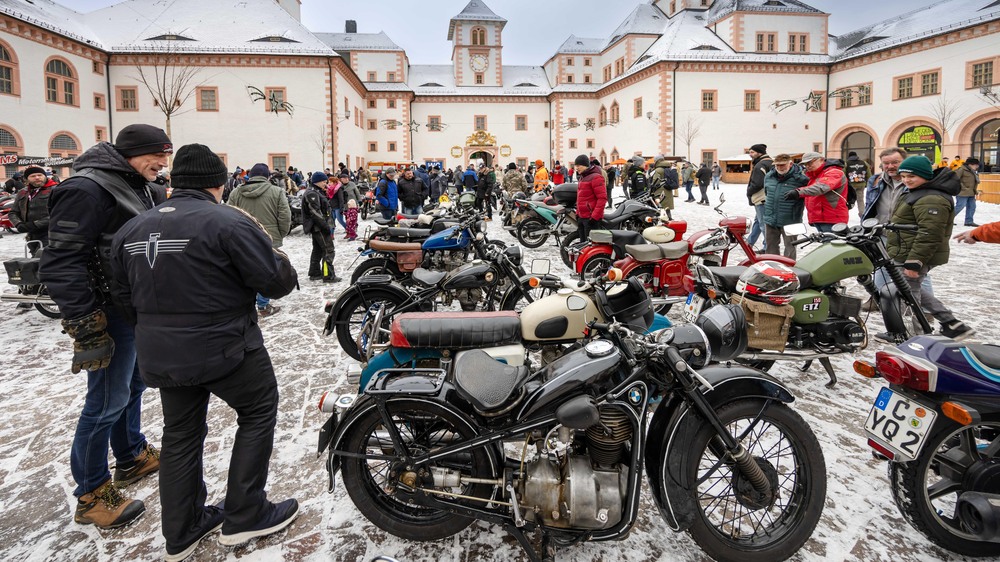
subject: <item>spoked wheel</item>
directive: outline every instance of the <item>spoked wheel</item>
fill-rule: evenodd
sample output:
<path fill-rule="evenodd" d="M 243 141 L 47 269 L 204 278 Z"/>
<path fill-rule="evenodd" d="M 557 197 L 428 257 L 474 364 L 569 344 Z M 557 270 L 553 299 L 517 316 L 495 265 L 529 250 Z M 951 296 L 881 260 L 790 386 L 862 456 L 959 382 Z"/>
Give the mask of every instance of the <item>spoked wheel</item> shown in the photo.
<path fill-rule="evenodd" d="M 352 285 L 356 283 L 362 277 L 367 275 L 386 274 L 390 275 L 396 280 L 402 280 L 409 275 L 403 275 L 399 270 L 396 264 L 390 260 L 385 258 L 369 258 L 358 265 L 352 273 L 351 280 Z"/>
<path fill-rule="evenodd" d="M 580 275 L 582 280 L 589 282 L 594 280 L 605 274 L 612 265 L 610 257 L 606 255 L 598 255 L 588 259 L 583 265 L 580 271 Z"/>
<path fill-rule="evenodd" d="M 526 283 L 520 287 L 507 292 L 502 295 L 499 310 L 506 311 L 515 311 L 520 312 L 530 303 L 526 295 L 530 295 L 533 302 L 545 297 L 554 292 L 553 289 L 539 287 L 533 288 Z"/>
<path fill-rule="evenodd" d="M 1000 494 L 997 483 L 1000 476 L 996 446 L 1000 432 L 1000 421 L 994 420 L 966 426 L 959 426 L 939 416 L 941 428 L 929 437 L 917 459 L 908 463 L 889 462 L 889 478 L 897 507 L 910 524 L 934 543 L 953 552 L 970 556 L 995 556 L 1000 554 L 1000 544 L 977 541 L 960 522 L 957 501 L 962 492 L 973 491 Z"/>
<path fill-rule="evenodd" d="M 428 401 L 394 398 L 387 401 L 386 408 L 392 418 L 391 426 L 384 422 L 377 408 L 373 406 L 354 423 L 344 439 L 346 452 L 363 455 L 392 456 L 396 459 L 344 458 L 342 472 L 343 482 L 352 500 L 364 516 L 380 528 L 402 539 L 428 541 L 448 537 L 469 526 L 474 520 L 441 510 L 418 505 L 408 496 L 401 483 L 437 491 L 439 499 L 450 499 L 444 493 L 487 498 L 494 492 L 489 484 L 464 484 L 448 487 L 436 486 L 432 478 L 406 470 L 403 455 L 394 449 L 389 430 L 394 425 L 409 456 L 414 457 L 476 437 L 476 431 L 469 423 L 449 409 Z M 480 447 L 467 452 L 438 459 L 434 465 L 465 477 L 483 479 L 492 477 L 491 458 L 487 448 Z M 463 500 L 468 505 L 482 507 L 485 503 Z"/>
<path fill-rule="evenodd" d="M 341 347 L 348 355 L 357 360 L 362 360 L 364 354 L 358 344 L 360 339 L 363 345 L 388 342 L 390 327 L 394 309 L 401 305 L 406 299 L 394 292 L 378 288 L 366 288 L 363 293 L 353 292 L 339 308 L 335 329 L 338 341 Z"/>
<path fill-rule="evenodd" d="M 548 238 L 549 234 L 548 226 L 539 219 L 534 217 L 523 220 L 517 225 L 516 236 L 519 242 L 524 246 L 528 248 L 534 249 L 543 245 Z"/>
<path fill-rule="evenodd" d="M 637 278 L 650 295 L 655 295 L 659 290 L 655 284 L 656 277 L 655 272 L 655 268 L 653 264 L 643 264 L 632 269 L 626 276 L 627 279 L 632 278 Z M 654 306 L 654 312 L 665 315 L 671 310 L 672 304 Z"/>
<path fill-rule="evenodd" d="M 826 477 L 822 451 L 816 437 L 803 419 L 784 404 L 755 399 L 733 401 L 716 410 L 722 424 L 751 454 L 771 484 L 772 494 L 764 498 L 727 456 L 721 460 L 717 454 L 719 440 L 709 424 L 703 424 L 690 444 L 695 462 L 689 464 L 689 481 L 696 485 L 695 495 L 701 510 L 689 531 L 696 543 L 716 560 L 764 562 L 783 560 L 797 552 L 811 535 L 821 516 L 826 490 Z"/>
<path fill-rule="evenodd" d="M 559 250 L 561 259 L 566 266 L 572 269 L 573 265 L 569 253 L 569 247 L 577 242 L 579 238 L 579 232 L 573 232 L 560 239 L 559 244 Z"/>
<path fill-rule="evenodd" d="M 49 318 L 58 319 L 62 317 L 61 313 L 57 305 L 52 305 L 39 303 L 35 303 L 34 306 L 41 314 Z M 39 285 L 38 295 L 41 297 L 49 298 L 49 294 L 46 287 L 43 285 Z"/>

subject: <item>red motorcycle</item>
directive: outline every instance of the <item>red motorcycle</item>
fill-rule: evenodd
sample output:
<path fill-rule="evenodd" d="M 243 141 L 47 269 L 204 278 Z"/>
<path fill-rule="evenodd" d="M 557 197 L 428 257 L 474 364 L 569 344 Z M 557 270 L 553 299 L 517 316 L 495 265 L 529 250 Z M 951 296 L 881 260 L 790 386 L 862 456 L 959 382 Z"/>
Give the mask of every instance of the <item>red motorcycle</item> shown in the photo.
<path fill-rule="evenodd" d="M 14 201 L 14 197 L 10 195 L 7 195 L 0 197 L 0 229 L 7 233 L 15 232 L 13 226 L 9 218 L 9 214 L 13 207 Z"/>
<path fill-rule="evenodd" d="M 666 225 L 673 224 L 678 228 L 682 225 L 686 230 L 686 223 L 682 221 L 670 221 L 668 224 L 662 215 L 658 218 L 659 210 L 648 205 L 642 200 L 631 199 L 624 202 L 611 212 L 604 216 L 603 222 L 609 229 L 592 230 L 586 243 L 571 243 L 565 246 L 566 256 L 564 261 L 568 261 L 581 279 L 589 281 L 600 277 L 611 267 L 613 262 L 624 257 L 626 245 L 642 245 L 648 242 L 667 242 L 681 237 L 672 232 L 666 233 L 667 239 L 646 239 L 643 234 L 651 232 L 652 228 L 643 228 L 649 224 L 658 221 Z"/>
<path fill-rule="evenodd" d="M 726 199 L 721 196 L 719 205 L 714 209 L 724 217 L 717 228 L 695 232 L 685 241 L 657 244 L 630 245 L 625 247 L 626 257 L 614 263 L 614 267 L 621 268 L 626 278 L 636 277 L 652 295 L 657 312 L 664 313 L 675 303 L 684 301 L 694 288 L 685 286 L 684 281 L 694 260 L 713 266 L 727 266 L 730 252 L 739 247 L 747 257 L 738 264 L 744 266 L 764 260 L 774 261 L 793 266 L 795 261 L 784 256 L 772 254 L 757 254 L 744 238 L 751 220 L 743 216 L 726 217 L 720 208 Z M 669 225 L 682 221 L 672 221 Z"/>

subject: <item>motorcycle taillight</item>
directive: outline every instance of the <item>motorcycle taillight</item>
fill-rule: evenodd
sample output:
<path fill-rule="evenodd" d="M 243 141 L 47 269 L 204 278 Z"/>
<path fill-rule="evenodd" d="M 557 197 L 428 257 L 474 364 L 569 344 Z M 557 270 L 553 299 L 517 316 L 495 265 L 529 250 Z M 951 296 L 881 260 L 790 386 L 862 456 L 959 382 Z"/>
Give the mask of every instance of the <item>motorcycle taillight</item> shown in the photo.
<path fill-rule="evenodd" d="M 696 288 L 695 280 L 692 275 L 685 275 L 682 280 L 682 286 L 685 292 L 689 294 L 695 292 Z"/>
<path fill-rule="evenodd" d="M 884 351 L 878 351 L 876 355 L 876 370 L 883 378 L 891 384 L 908 387 L 916 390 L 929 391 L 930 371 L 921 365 L 902 357 L 893 355 Z"/>

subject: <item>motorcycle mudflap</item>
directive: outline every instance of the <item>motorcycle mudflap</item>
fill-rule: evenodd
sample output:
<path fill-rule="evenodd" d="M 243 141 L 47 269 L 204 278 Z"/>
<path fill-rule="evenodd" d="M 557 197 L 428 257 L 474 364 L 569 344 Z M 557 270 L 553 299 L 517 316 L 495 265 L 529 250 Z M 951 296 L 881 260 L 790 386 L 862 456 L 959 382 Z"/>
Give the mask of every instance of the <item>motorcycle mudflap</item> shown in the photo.
<path fill-rule="evenodd" d="M 645 465 L 651 491 L 662 516 L 669 527 L 676 531 L 683 531 L 690 527 L 698 515 L 699 508 L 690 489 L 685 487 L 686 462 L 691 454 L 701 454 L 689 450 L 694 434 L 705 422 L 692 419 L 698 415 L 691 412 L 689 406 L 679 396 L 672 396 L 655 410 L 647 435 L 647 447 L 645 453 Z M 790 403 L 795 399 L 784 385 L 770 375 L 747 367 L 715 365 L 698 371 L 715 388 L 704 395 L 714 409 L 735 399 L 746 398 L 760 398 Z"/>

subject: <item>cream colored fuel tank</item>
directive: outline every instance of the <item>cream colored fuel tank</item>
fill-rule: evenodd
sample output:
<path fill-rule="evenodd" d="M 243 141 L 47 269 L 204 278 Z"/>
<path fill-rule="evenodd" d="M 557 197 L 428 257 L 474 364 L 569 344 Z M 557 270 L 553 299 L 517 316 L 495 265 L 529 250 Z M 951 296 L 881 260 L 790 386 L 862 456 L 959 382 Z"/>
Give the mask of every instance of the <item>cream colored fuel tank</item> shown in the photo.
<path fill-rule="evenodd" d="M 658 225 L 649 227 L 643 230 L 642 235 L 645 239 L 651 243 L 657 244 L 660 243 L 668 243 L 674 241 L 676 234 L 674 230 L 664 225 Z"/>
<path fill-rule="evenodd" d="M 521 322 L 522 338 L 527 341 L 552 341 L 576 339 L 583 337 L 588 322 L 603 319 L 594 302 L 588 295 L 574 291 L 568 288 L 563 288 L 554 293 L 526 306 L 521 313 Z"/>

